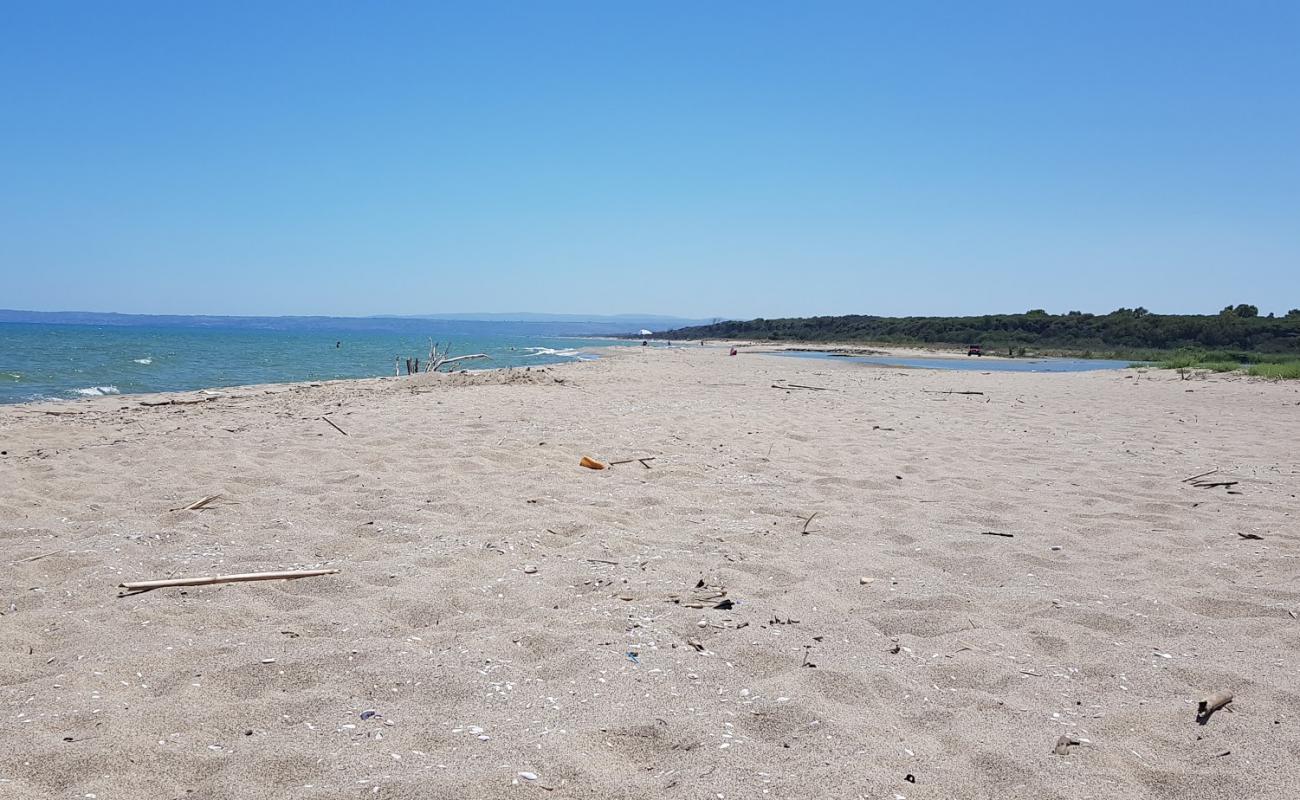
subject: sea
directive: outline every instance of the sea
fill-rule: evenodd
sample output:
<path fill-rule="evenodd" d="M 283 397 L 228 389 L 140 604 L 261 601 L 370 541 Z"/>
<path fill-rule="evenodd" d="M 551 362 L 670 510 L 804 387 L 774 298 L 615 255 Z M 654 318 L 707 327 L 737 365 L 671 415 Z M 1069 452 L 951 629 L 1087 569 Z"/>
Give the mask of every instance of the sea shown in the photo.
<path fill-rule="evenodd" d="M 468 320 L 397 320 L 360 325 L 354 320 L 321 318 L 309 324 L 252 326 L 197 323 L 96 325 L 0 322 L 0 403 L 61 400 L 121 394 L 192 390 L 251 384 L 394 376 L 396 359 L 419 358 L 424 362 L 432 340 L 451 347 L 451 356 L 484 352 L 491 359 L 462 362 L 457 368 L 475 369 L 537 366 L 598 358 L 602 348 L 641 343 L 575 333 L 596 326 Z"/>

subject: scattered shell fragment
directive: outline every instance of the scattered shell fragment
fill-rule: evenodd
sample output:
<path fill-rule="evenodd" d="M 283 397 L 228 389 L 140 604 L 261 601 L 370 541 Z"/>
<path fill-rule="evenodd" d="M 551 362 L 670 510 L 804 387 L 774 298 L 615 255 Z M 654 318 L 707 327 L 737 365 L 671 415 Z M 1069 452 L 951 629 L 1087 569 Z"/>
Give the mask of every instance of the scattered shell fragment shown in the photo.
<path fill-rule="evenodd" d="M 870 584 L 874 582 L 874 578 L 869 577 L 865 576 L 859 577 L 859 584 L 864 585 Z"/>
<path fill-rule="evenodd" d="M 526 574 L 534 574 L 538 572 L 538 566 L 531 564 L 525 564 L 522 571 Z"/>

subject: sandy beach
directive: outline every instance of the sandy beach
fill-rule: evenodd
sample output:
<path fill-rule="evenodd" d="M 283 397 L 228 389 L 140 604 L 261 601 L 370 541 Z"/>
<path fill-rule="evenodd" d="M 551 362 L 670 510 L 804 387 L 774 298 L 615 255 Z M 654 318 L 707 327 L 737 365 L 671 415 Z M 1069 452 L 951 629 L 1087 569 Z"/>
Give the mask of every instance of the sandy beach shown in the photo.
<path fill-rule="evenodd" d="M 4 580 L 0 608 L 0 798 L 907 798 L 1291 798 L 1300 784 L 1300 386 L 1230 377 L 1184 381 L 1172 372 L 1127 370 L 1053 375 L 909 370 L 686 347 L 620 349 L 599 361 L 534 370 L 225 389 L 201 403 L 144 406 L 157 395 L 0 407 L 0 531 Z M 121 581 L 329 567 L 339 574 L 289 581 L 162 589 L 119 599 Z M 1226 689 L 1235 700 L 1198 725 L 1197 700 Z M 598 472 L 578 466 L 581 456 L 620 464 Z"/>

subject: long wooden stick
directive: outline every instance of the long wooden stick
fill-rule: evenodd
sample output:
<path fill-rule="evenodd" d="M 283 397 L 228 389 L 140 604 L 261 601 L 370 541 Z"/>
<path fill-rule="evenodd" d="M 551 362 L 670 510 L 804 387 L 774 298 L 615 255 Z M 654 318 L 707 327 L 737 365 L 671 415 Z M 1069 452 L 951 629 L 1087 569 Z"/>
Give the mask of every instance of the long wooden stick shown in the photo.
<path fill-rule="evenodd" d="M 170 509 L 170 511 L 187 510 L 201 510 L 205 508 L 212 502 L 221 497 L 220 493 L 204 497 L 190 504 L 181 507 Z"/>
<path fill-rule="evenodd" d="M 326 422 L 333 427 L 339 432 L 343 435 L 348 436 L 349 434 L 331 420 L 324 416 L 320 417 L 320 419 Z"/>
<path fill-rule="evenodd" d="M 58 550 L 52 551 L 29 557 L 10 562 L 12 564 L 28 563 L 48 557 L 62 552 L 66 549 L 60 549 Z"/>
<path fill-rule="evenodd" d="M 178 398 L 156 401 L 140 401 L 140 406 L 152 407 L 174 405 L 189 405 L 200 404 L 216 400 L 217 396 L 209 397 L 184 399 Z"/>
<path fill-rule="evenodd" d="M 120 588 L 140 592 L 161 588 L 208 585 L 226 583 L 274 580 L 286 580 L 335 574 L 341 571 L 337 569 L 319 569 L 317 570 L 305 570 L 266 572 L 237 574 L 217 576 L 126 582 L 119 584 Z"/>
<path fill-rule="evenodd" d="M 448 358 L 443 358 L 435 363 L 431 371 L 435 372 L 443 366 L 464 360 L 483 359 L 492 359 L 487 354 L 471 354 Z"/>

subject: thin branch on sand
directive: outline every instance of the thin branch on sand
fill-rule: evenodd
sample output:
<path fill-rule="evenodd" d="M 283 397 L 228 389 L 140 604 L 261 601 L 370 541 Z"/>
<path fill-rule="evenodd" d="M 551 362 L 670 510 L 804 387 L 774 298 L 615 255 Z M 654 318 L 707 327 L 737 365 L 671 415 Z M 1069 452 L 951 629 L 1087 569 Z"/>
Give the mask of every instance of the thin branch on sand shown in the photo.
<path fill-rule="evenodd" d="M 289 580 L 340 573 L 339 569 L 319 569 L 236 574 L 217 576 L 126 582 L 119 584 L 120 588 L 129 590 L 129 594 L 136 594 L 160 588 L 209 585 L 227 583 L 275 580 Z"/>
<path fill-rule="evenodd" d="M 205 508 L 212 502 L 221 497 L 220 493 L 206 496 L 187 505 L 180 507 L 169 509 L 170 511 L 189 510 L 201 510 Z"/>

